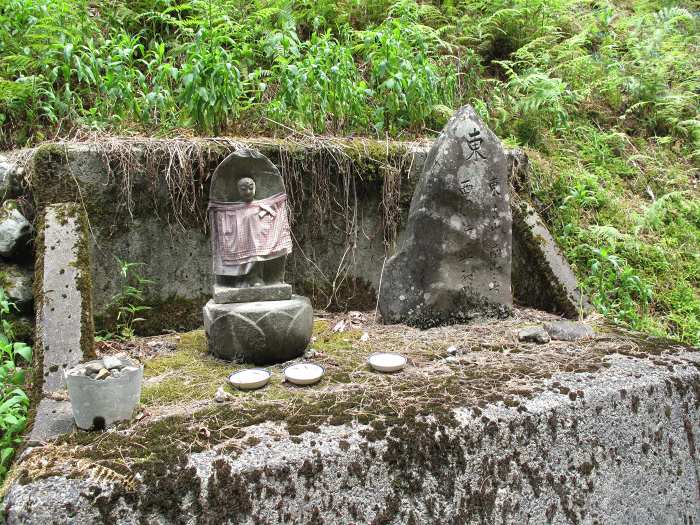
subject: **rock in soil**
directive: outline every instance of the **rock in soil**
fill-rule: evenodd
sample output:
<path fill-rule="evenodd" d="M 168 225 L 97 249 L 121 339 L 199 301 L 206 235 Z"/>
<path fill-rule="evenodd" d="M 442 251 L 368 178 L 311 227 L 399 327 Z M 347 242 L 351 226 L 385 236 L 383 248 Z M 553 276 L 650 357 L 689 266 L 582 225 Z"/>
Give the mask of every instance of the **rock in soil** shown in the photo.
<path fill-rule="evenodd" d="M 547 331 L 541 326 L 537 326 L 535 327 L 530 327 L 522 329 L 518 333 L 518 337 L 519 341 L 524 342 L 532 342 L 540 344 L 548 343 L 551 339 Z"/>
<path fill-rule="evenodd" d="M 16 201 L 9 200 L 4 203 L 0 212 L 0 254 L 4 257 L 10 257 L 25 247 L 30 238 L 31 232 L 31 225 L 19 210 Z"/>
<path fill-rule="evenodd" d="M 85 370 L 87 375 L 97 375 L 104 368 L 102 361 L 96 361 L 88 363 L 85 366 Z"/>
<path fill-rule="evenodd" d="M 545 329 L 552 339 L 564 341 L 576 341 L 584 339 L 590 339 L 594 337 L 594 333 L 592 327 L 589 325 L 584 323 L 571 321 L 553 321 L 544 324 Z"/>

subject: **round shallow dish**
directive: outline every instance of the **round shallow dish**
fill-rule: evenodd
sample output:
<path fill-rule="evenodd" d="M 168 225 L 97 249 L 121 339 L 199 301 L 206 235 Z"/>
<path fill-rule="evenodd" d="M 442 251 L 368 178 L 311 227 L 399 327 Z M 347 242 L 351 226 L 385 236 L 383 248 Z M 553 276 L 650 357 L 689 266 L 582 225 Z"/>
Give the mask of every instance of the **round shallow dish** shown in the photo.
<path fill-rule="evenodd" d="M 407 363 L 407 358 L 397 353 L 382 352 L 380 353 L 374 353 L 369 356 L 368 361 L 369 365 L 375 370 L 382 372 L 395 372 L 404 368 Z"/>
<path fill-rule="evenodd" d="M 309 385 L 317 383 L 323 376 L 325 372 L 323 367 L 319 365 L 311 363 L 300 363 L 285 368 L 283 372 L 286 380 L 297 385 Z"/>
<path fill-rule="evenodd" d="M 229 382 L 235 387 L 242 390 L 251 390 L 260 388 L 264 386 L 269 382 L 271 375 L 269 371 L 262 369 L 245 369 L 232 373 L 229 377 Z"/>

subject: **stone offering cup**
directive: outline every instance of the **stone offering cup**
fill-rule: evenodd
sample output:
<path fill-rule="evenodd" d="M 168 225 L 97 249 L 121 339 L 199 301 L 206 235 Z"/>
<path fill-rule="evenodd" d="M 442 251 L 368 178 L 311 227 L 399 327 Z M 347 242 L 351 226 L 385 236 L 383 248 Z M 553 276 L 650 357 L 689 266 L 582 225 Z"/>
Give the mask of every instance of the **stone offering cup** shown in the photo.
<path fill-rule="evenodd" d="M 232 373 L 229 377 L 229 382 L 235 387 L 241 390 L 254 390 L 264 387 L 269 381 L 271 377 L 271 373 L 269 371 L 262 369 L 245 369 Z"/>
<path fill-rule="evenodd" d="M 140 399 L 143 376 L 143 366 L 127 358 L 116 359 L 109 356 L 102 359 L 80 364 L 66 372 L 66 382 L 76 425 L 82 430 L 101 430 L 107 428 L 120 421 L 130 420 Z"/>
<path fill-rule="evenodd" d="M 286 367 L 283 371 L 285 378 L 285 380 L 293 384 L 301 386 L 311 385 L 319 382 L 325 373 L 324 367 L 313 363 L 301 363 Z"/>
<path fill-rule="evenodd" d="M 403 369 L 407 364 L 407 358 L 397 353 L 385 352 L 371 354 L 368 359 L 368 362 L 371 368 L 377 371 L 388 373 L 396 372 Z"/>

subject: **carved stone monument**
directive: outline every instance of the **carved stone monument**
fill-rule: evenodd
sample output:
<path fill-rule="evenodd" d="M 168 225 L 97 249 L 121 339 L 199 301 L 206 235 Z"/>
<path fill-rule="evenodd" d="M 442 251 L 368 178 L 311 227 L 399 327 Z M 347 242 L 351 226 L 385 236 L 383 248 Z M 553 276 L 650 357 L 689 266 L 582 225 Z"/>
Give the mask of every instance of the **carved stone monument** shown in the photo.
<path fill-rule="evenodd" d="M 214 275 L 213 298 L 205 306 L 203 311 L 209 349 L 213 354 L 224 359 L 263 364 L 286 361 L 302 354 L 311 337 L 313 313 L 310 301 L 305 297 L 293 295 L 290 284 L 284 283 L 285 260 L 292 247 L 287 211 L 285 186 L 279 171 L 268 159 L 257 151 L 242 148 L 229 155 L 216 169 L 211 183 L 209 205 Z"/>
<path fill-rule="evenodd" d="M 509 203 L 508 162 L 501 143 L 470 106 L 465 106 L 454 114 L 430 150 L 411 203 L 406 230 L 399 251 L 387 261 L 382 277 L 379 300 L 379 307 L 385 323 L 405 323 L 422 327 L 466 321 L 479 316 L 506 316 L 512 305 L 511 282 L 511 261 L 512 221 Z"/>

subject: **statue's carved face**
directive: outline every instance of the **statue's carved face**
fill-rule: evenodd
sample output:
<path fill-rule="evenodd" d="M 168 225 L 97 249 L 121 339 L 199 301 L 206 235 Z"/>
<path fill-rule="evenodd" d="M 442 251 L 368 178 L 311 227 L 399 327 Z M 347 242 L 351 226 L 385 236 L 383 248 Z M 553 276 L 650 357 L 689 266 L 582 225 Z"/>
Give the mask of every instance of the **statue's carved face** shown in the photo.
<path fill-rule="evenodd" d="M 238 185 L 239 194 L 241 198 L 244 202 L 253 202 L 255 195 L 255 191 L 256 189 L 254 180 L 246 177 L 239 180 Z"/>

